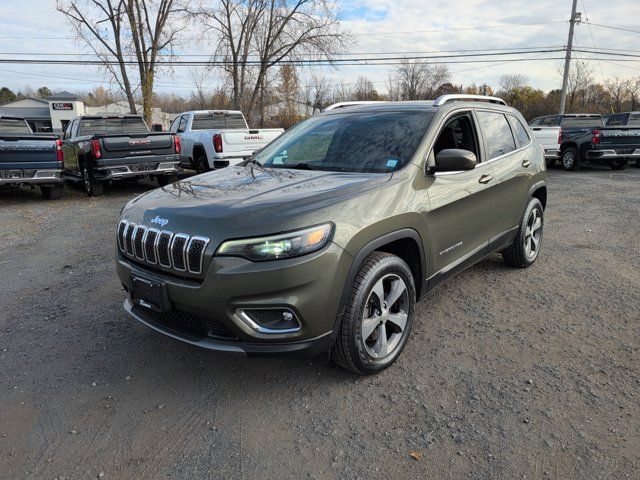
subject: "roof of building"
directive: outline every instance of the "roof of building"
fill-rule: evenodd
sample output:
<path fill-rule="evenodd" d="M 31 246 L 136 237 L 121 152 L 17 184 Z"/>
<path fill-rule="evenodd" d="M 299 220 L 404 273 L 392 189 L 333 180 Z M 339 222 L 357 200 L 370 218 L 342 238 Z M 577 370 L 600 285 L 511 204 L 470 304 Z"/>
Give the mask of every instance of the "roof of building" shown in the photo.
<path fill-rule="evenodd" d="M 21 97 L 14 100 L 0 104 L 0 107 L 7 107 L 12 104 L 21 102 L 25 100 L 29 100 L 35 102 L 41 103 L 48 106 L 48 102 L 49 101 L 38 98 L 30 97 Z"/>
<path fill-rule="evenodd" d="M 65 91 L 61 91 L 54 94 L 47 98 L 47 100 L 52 101 L 57 101 L 62 100 L 73 101 L 78 99 L 79 98 L 75 95 L 69 92 Z"/>

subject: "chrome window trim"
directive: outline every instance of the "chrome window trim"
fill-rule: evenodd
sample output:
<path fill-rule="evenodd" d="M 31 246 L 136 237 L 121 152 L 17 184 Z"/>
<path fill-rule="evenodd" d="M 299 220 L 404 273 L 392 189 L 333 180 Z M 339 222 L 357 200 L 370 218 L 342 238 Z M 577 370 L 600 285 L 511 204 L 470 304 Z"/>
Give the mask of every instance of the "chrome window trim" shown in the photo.
<path fill-rule="evenodd" d="M 189 240 L 189 236 L 185 234 L 179 233 L 175 233 L 171 241 L 170 251 L 171 253 L 170 257 L 173 268 L 174 269 L 182 272 L 187 271 L 188 266 L 186 260 L 186 248 L 188 244 Z M 182 257 L 184 268 L 178 268 L 175 264 L 173 258 L 174 253 L 175 243 L 178 238 L 182 238 L 185 240 L 184 244 L 182 248 Z"/>
<path fill-rule="evenodd" d="M 189 240 L 186 245 L 185 266 L 189 272 L 196 274 L 200 274 L 202 273 L 205 251 L 210 241 L 210 239 L 206 237 L 196 236 L 192 236 Z M 188 259 L 192 243 L 195 240 L 199 240 L 205 242 L 200 257 L 199 263 L 199 267 L 198 271 L 191 270 L 190 265 Z"/>
<path fill-rule="evenodd" d="M 240 308 L 236 310 L 236 315 L 253 330 L 259 333 L 268 334 L 288 334 L 298 332 L 303 328 L 298 317 L 292 310 L 286 307 L 266 307 L 264 308 Z M 260 326 L 245 312 L 253 310 L 285 310 L 291 313 L 299 326 L 287 329 L 271 329 Z"/>

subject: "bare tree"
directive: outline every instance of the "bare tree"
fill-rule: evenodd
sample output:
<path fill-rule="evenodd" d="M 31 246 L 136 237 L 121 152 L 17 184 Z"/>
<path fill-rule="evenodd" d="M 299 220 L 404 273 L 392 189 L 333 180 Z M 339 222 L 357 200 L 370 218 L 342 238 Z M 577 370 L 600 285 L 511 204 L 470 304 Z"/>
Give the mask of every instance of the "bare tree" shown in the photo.
<path fill-rule="evenodd" d="M 586 103 L 585 100 L 585 95 L 588 88 L 593 82 L 593 70 L 585 61 L 578 61 L 573 63 L 568 76 L 567 103 L 570 110 L 574 110 L 579 107 L 584 108 Z"/>
<path fill-rule="evenodd" d="M 417 100 L 434 98 L 433 97 L 441 85 L 449 82 L 451 77 L 447 65 L 431 65 L 425 62 L 408 60 L 408 59 L 400 62 L 391 75 L 389 79 L 389 95 L 392 100 Z"/>
<path fill-rule="evenodd" d="M 628 98 L 630 105 L 630 110 L 634 112 L 638 104 L 638 97 L 640 94 L 640 77 L 633 79 L 629 79 L 627 83 L 627 90 Z"/>
<path fill-rule="evenodd" d="M 310 113 L 313 114 L 329 105 L 330 100 L 331 90 L 331 84 L 327 78 L 316 73 L 313 71 L 305 86 L 305 101 L 307 108 L 311 110 Z"/>
<path fill-rule="evenodd" d="M 87 45 L 102 61 L 104 66 L 126 96 L 132 113 L 136 113 L 135 94 L 139 87 L 142 100 L 144 118 L 150 121 L 155 77 L 160 55 L 167 54 L 171 55 L 179 33 L 183 29 L 177 17 L 184 10 L 177 0 L 57 0 L 57 10 L 64 14 L 76 32 L 78 39 Z M 133 86 L 132 76 L 137 78 L 137 87 Z M 136 69 L 135 73 L 130 71 L 130 64 Z"/>
<path fill-rule="evenodd" d="M 357 101 L 373 101 L 381 99 L 379 95 L 375 88 L 373 82 L 364 76 L 359 76 L 356 81 L 351 92 L 350 99 Z"/>
<path fill-rule="evenodd" d="M 244 109 L 252 118 L 263 117 L 265 88 L 269 72 L 277 64 L 300 60 L 305 55 L 311 55 L 320 60 L 332 60 L 335 52 L 342 50 L 350 43 L 348 34 L 340 31 L 337 13 L 333 3 L 328 0 L 201 0 L 200 7 L 191 9 L 192 13 L 203 20 L 207 29 L 215 34 L 214 64 L 220 64 L 231 79 L 235 107 Z"/>

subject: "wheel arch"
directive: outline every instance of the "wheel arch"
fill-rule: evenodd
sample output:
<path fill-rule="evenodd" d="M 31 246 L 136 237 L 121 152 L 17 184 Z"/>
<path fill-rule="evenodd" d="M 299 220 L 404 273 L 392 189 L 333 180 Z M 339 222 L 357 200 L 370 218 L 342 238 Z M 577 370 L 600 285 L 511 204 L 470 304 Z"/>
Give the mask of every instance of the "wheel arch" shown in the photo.
<path fill-rule="evenodd" d="M 412 273 L 416 290 L 417 300 L 423 296 L 426 290 L 427 283 L 425 277 L 427 267 L 423 241 L 419 233 L 411 228 L 406 228 L 387 233 L 368 242 L 356 254 L 349 270 L 343 291 L 338 311 L 338 318 L 342 317 L 351 286 L 366 257 L 375 250 L 393 254 L 401 258 L 409 267 Z"/>
<path fill-rule="evenodd" d="M 543 209 L 546 209 L 547 199 L 547 187 L 545 181 L 542 181 L 535 184 L 531 187 L 530 194 L 530 198 L 537 198 L 541 202 Z"/>

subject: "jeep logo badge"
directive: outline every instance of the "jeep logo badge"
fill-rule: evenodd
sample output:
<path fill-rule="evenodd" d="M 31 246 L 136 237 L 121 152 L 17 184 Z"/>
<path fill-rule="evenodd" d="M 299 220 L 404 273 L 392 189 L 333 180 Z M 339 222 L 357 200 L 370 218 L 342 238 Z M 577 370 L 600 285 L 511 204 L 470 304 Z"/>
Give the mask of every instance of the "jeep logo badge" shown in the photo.
<path fill-rule="evenodd" d="M 158 216 L 157 216 L 150 221 L 153 224 L 157 224 L 163 227 L 169 223 L 169 220 L 167 219 L 161 218 Z"/>

